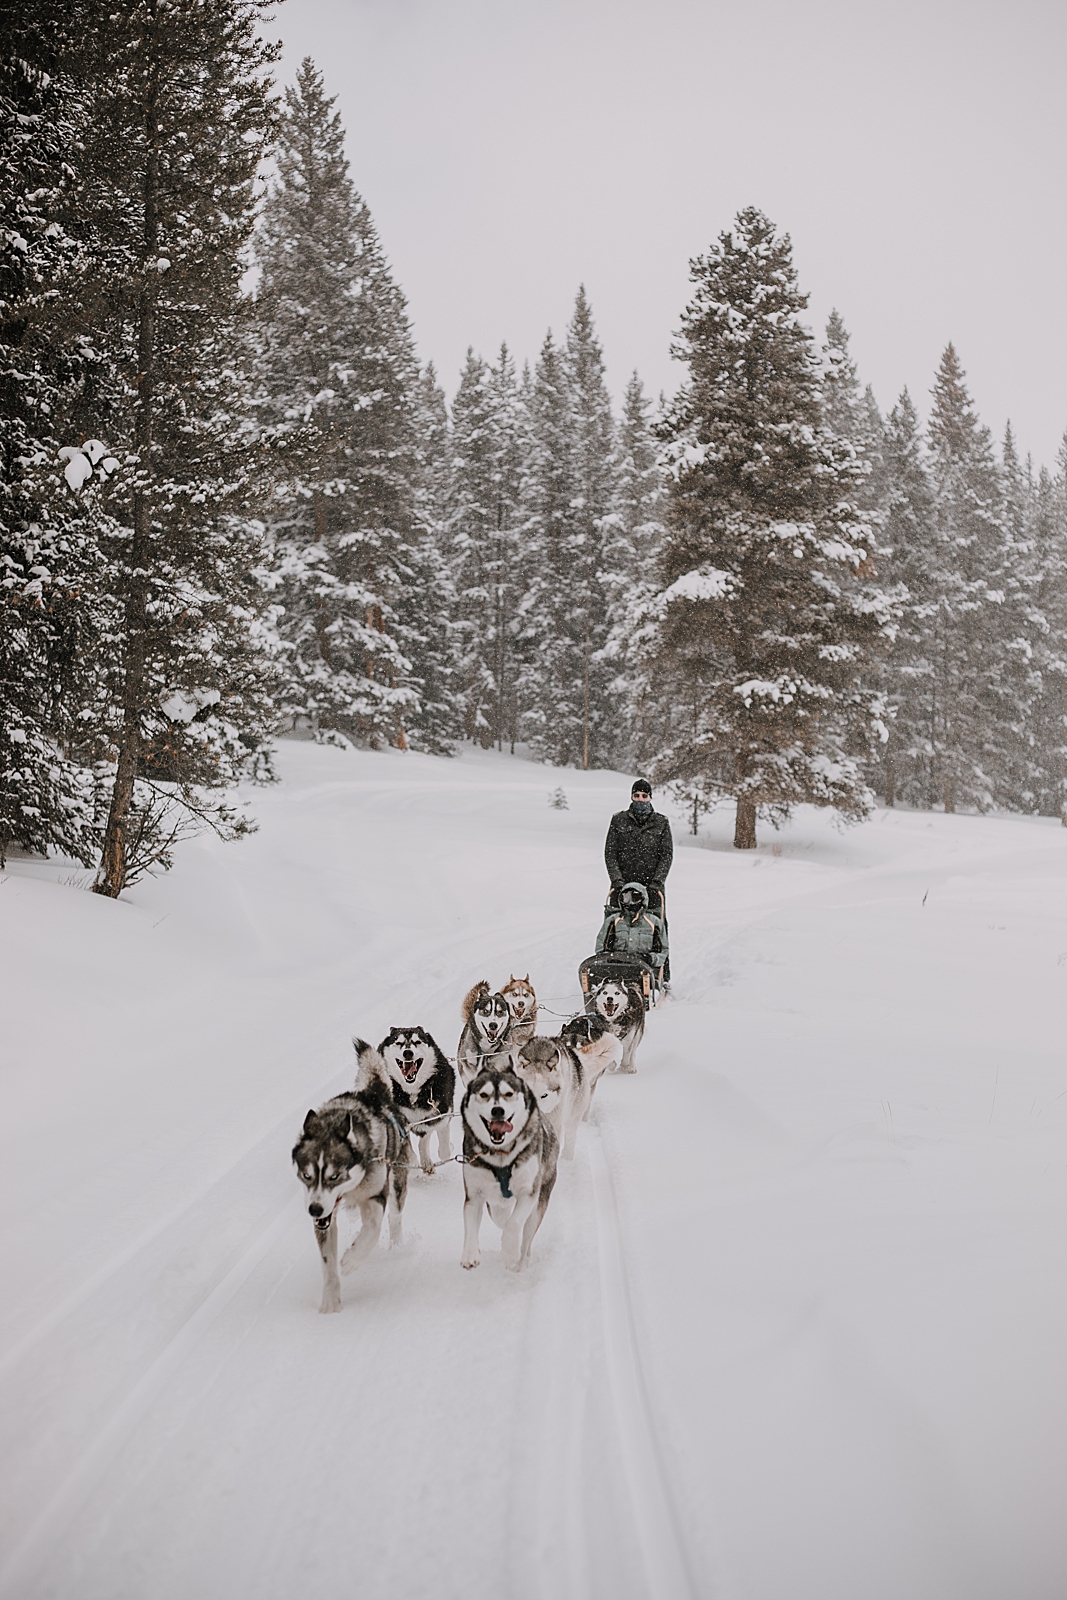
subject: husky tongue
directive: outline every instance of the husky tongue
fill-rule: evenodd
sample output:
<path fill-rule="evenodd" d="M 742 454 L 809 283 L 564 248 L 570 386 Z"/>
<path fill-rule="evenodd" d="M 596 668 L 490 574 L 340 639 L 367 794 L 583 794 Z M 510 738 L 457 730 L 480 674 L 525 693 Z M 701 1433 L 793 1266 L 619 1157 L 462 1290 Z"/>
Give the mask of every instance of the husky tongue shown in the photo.
<path fill-rule="evenodd" d="M 513 1131 L 513 1124 L 508 1121 L 490 1121 L 487 1126 L 491 1136 L 495 1141 L 499 1142 L 505 1135 Z"/>

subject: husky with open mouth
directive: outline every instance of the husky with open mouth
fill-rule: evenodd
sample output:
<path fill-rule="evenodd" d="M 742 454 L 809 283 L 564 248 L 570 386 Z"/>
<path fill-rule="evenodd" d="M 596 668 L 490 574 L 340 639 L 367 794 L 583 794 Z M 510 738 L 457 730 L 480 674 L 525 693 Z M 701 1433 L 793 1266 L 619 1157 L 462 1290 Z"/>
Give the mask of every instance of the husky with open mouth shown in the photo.
<path fill-rule="evenodd" d="M 624 984 L 615 979 L 607 978 L 597 983 L 590 996 L 592 1014 L 601 1018 L 622 1044 L 622 1059 L 618 1070 L 625 1073 L 636 1072 L 635 1055 L 645 1030 L 645 1014 L 643 997 L 636 985 Z"/>
<path fill-rule="evenodd" d="M 391 1079 L 396 1106 L 418 1150 L 420 1166 L 426 1175 L 433 1175 L 434 1165 L 430 1152 L 432 1133 L 437 1132 L 438 1160 L 445 1162 L 451 1159 L 450 1120 L 454 1105 L 455 1071 L 432 1037 L 422 1028 L 393 1028 L 378 1047 Z"/>
<path fill-rule="evenodd" d="M 502 1254 L 506 1268 L 517 1272 L 526 1264 L 532 1242 L 544 1216 L 556 1178 L 558 1139 L 550 1122 L 541 1114 L 528 1084 L 513 1069 L 488 1067 L 474 1075 L 461 1102 L 464 1137 L 464 1248 L 460 1265 L 470 1270 L 480 1263 L 479 1233 L 484 1206 L 502 1232 Z"/>
<path fill-rule="evenodd" d="M 528 975 L 520 979 L 512 975 L 500 991 L 508 1006 L 512 1018 L 509 1036 L 510 1043 L 521 1044 L 533 1036 L 536 1030 L 538 1008 L 536 995 Z"/>
<path fill-rule="evenodd" d="M 369 1256 L 379 1237 L 387 1204 L 390 1212 L 390 1243 L 402 1242 L 402 1214 L 407 1190 L 409 1145 L 403 1122 L 397 1116 L 389 1075 L 380 1054 L 363 1040 L 356 1039 L 357 1075 L 355 1090 L 334 1097 L 317 1110 L 309 1110 L 292 1156 L 300 1180 L 304 1185 L 323 1265 L 323 1295 L 320 1312 L 338 1312 L 341 1308 L 338 1268 L 338 1213 L 342 1207 L 360 1210 L 361 1230 L 344 1254 L 339 1270 L 347 1275 Z"/>
<path fill-rule="evenodd" d="M 491 994 L 488 982 L 483 980 L 472 988 L 464 999 L 462 1007 L 464 1026 L 457 1050 L 457 1068 L 464 1084 L 468 1084 L 487 1062 L 487 1058 L 506 1055 L 511 1045 L 512 1014 L 503 994 Z"/>

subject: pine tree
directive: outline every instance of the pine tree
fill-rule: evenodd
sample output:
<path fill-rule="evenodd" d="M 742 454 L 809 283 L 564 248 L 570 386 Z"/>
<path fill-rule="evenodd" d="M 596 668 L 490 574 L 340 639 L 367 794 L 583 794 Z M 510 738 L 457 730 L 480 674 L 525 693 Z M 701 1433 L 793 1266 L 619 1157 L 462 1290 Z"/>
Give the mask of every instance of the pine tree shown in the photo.
<path fill-rule="evenodd" d="M 92 240 L 79 218 L 76 173 L 71 166 L 91 114 L 80 76 L 82 42 L 93 16 L 85 4 L 27 0 L 6 16 L 8 50 L 0 64 L 0 340 L 4 356 L 0 378 L 0 865 L 10 844 L 41 853 L 53 848 L 91 863 L 97 850 L 90 721 L 98 690 L 95 662 L 111 621 L 93 519 L 107 521 L 98 504 L 103 447 L 90 446 L 96 464 L 76 447 L 89 439 L 116 384 L 111 366 L 88 337 L 82 291 Z"/>
<path fill-rule="evenodd" d="M 610 531 L 604 559 L 609 635 L 604 657 L 614 672 L 609 689 L 618 708 L 619 735 L 612 756 L 613 764 L 643 766 L 658 752 L 663 710 L 654 693 L 651 642 L 655 636 L 655 619 L 649 608 L 658 587 L 659 568 L 665 536 L 666 479 L 658 460 L 658 446 L 641 381 L 635 371 L 627 384 L 617 438 Z"/>
<path fill-rule="evenodd" d="M 519 690 L 524 729 L 535 754 L 558 765 L 581 765 L 584 740 L 584 631 L 575 632 L 576 611 L 571 601 L 575 554 L 581 547 L 578 514 L 579 479 L 575 448 L 575 423 L 566 353 L 557 347 L 550 331 L 544 341 L 530 385 L 528 402 L 533 440 L 527 482 L 530 528 L 528 555 L 530 578 L 522 603 L 524 658 Z M 580 627 L 584 624 L 584 604 L 577 614 Z"/>
<path fill-rule="evenodd" d="M 580 286 L 567 336 L 566 361 L 573 420 L 573 453 L 576 490 L 568 556 L 570 579 L 558 610 L 581 672 L 581 767 L 608 763 L 613 740 L 612 709 L 608 688 L 610 674 L 602 653 L 608 640 L 608 601 L 605 564 L 605 542 L 613 497 L 614 427 L 602 353 L 584 286 Z"/>
<path fill-rule="evenodd" d="M 263 739 L 275 719 L 258 620 L 263 607 L 259 526 L 250 518 L 253 469 L 243 422 L 243 393 L 232 359 L 241 345 L 240 260 L 253 220 L 253 182 L 271 130 L 268 67 L 276 52 L 257 37 L 258 0 L 117 0 L 81 43 L 94 51 L 92 120 L 85 139 L 81 209 L 98 236 L 99 334 L 123 376 L 124 399 L 110 443 L 123 464 L 112 480 L 109 505 L 123 532 L 108 547 L 109 582 L 122 607 L 121 623 L 109 654 L 108 702 L 101 722 L 115 765 L 96 891 L 112 897 L 154 862 L 166 863 L 170 844 L 189 826 L 207 822 L 229 837 L 249 826 L 225 796 L 251 762 L 262 761 Z"/>
<path fill-rule="evenodd" d="M 350 181 L 342 124 L 314 63 L 306 57 L 286 94 L 277 158 L 278 176 L 266 199 L 255 249 L 260 269 L 256 363 L 261 423 L 277 454 L 276 502 L 269 518 L 285 612 L 280 627 L 291 661 L 286 707 L 309 718 L 315 731 L 366 741 L 406 743 L 405 726 L 419 705 L 410 652 L 418 650 L 419 624 L 405 625 L 401 595 L 419 561 L 414 495 L 419 473 L 414 416 L 418 375 L 403 296 L 393 282 L 368 209 Z"/>
<path fill-rule="evenodd" d="M 1058 815 L 1067 828 L 1067 433 L 1058 454 L 1055 476 L 1042 467 L 1031 502 L 1030 527 L 1034 545 L 1037 579 L 1032 602 L 1040 620 L 1033 656 L 1033 668 L 1039 682 L 1033 703 L 1031 726 L 1042 773 L 1035 808 L 1044 815 Z"/>
<path fill-rule="evenodd" d="M 947 812 L 964 803 L 984 809 L 1005 797 L 1012 715 L 1005 643 L 1016 636 L 1011 608 L 1005 609 L 1008 560 L 1004 527 L 1000 512 L 1000 486 L 989 433 L 978 420 L 954 346 L 946 346 L 935 382 L 929 429 L 935 553 L 934 590 L 930 597 L 931 627 L 927 651 L 931 664 L 931 781 Z"/>
<path fill-rule="evenodd" d="M 854 509 L 860 475 L 852 448 L 829 430 L 822 413 L 817 355 L 799 315 L 808 302 L 797 286 L 788 236 L 778 236 L 769 220 L 750 207 L 690 269 L 695 292 L 684 316 L 676 354 L 689 365 L 689 380 L 669 409 L 662 429 L 673 471 L 661 595 L 662 668 L 668 676 L 677 713 L 672 742 L 659 761 L 660 777 L 705 785 L 736 800 L 735 847 L 752 848 L 758 812 L 778 818 L 800 801 L 833 806 L 850 819 L 866 816 L 871 800 L 857 763 L 881 732 L 879 698 L 864 682 L 865 653 L 889 618 L 885 599 L 862 586 L 872 537 Z"/>
<path fill-rule="evenodd" d="M 880 680 L 885 689 L 890 713 L 884 755 L 884 794 L 889 807 L 899 798 L 923 808 L 931 801 L 931 769 L 935 732 L 933 724 L 935 653 L 931 619 L 936 616 L 936 546 L 934 536 L 933 489 L 929 478 L 918 413 L 906 388 L 886 419 L 882 444 L 882 541 L 885 548 L 880 570 L 885 584 L 892 586 L 900 608 L 893 639 L 880 665 Z"/>
<path fill-rule="evenodd" d="M 444 391 L 439 387 L 432 362 L 420 375 L 415 404 L 416 459 L 414 535 L 398 607 L 412 666 L 412 681 L 420 699 L 407 734 L 412 747 L 441 755 L 453 755 L 457 739 L 463 736 L 463 700 L 458 684 L 458 656 L 455 624 L 456 600 L 455 587 L 447 556 L 448 487 L 450 472 L 450 431 Z"/>

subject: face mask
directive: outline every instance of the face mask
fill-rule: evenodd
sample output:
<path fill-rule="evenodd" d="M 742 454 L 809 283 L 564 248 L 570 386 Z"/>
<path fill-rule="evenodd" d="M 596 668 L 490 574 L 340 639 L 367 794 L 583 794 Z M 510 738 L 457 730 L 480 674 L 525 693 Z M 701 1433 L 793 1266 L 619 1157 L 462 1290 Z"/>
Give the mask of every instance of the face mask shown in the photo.
<path fill-rule="evenodd" d="M 653 808 L 650 800 L 635 800 L 631 801 L 631 810 L 638 816 L 646 816 L 650 814 Z"/>

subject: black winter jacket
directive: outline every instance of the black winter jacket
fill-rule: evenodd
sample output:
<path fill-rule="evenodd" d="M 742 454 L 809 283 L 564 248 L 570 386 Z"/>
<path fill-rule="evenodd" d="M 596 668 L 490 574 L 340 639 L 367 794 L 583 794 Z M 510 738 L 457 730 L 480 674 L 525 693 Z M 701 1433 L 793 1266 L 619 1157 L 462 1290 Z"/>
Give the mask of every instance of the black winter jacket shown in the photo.
<path fill-rule="evenodd" d="M 645 819 L 639 819 L 628 809 L 613 815 L 605 843 L 605 862 L 613 890 L 628 882 L 637 882 L 663 890 L 673 857 L 673 843 L 669 820 L 665 815 L 653 811 Z"/>

